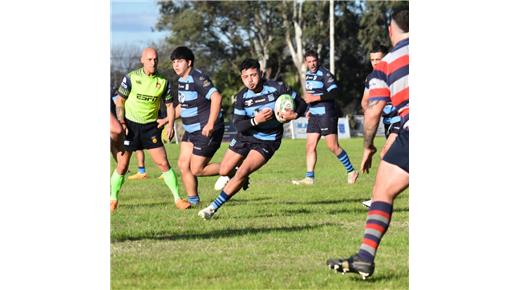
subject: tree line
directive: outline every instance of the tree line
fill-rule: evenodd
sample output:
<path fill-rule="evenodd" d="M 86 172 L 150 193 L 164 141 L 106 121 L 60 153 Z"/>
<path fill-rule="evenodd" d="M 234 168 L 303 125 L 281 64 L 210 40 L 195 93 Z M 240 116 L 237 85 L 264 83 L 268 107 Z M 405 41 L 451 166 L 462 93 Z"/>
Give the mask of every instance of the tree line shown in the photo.
<path fill-rule="evenodd" d="M 258 59 L 267 79 L 282 80 L 301 93 L 304 85 L 305 67 L 303 61 L 303 53 L 310 48 L 317 52 L 323 65 L 330 69 L 329 52 L 329 13 L 331 1 L 285 1 L 161 1 L 157 3 L 160 13 L 155 29 L 170 32 L 165 40 L 151 45 L 157 49 L 159 54 L 159 70 L 173 81 L 176 77 L 172 70 L 169 55 L 175 47 L 183 45 L 193 50 L 195 55 L 195 67 L 201 69 L 207 73 L 223 95 L 223 109 L 230 115 L 232 104 L 232 98 L 242 87 L 238 66 L 246 58 Z M 335 76 L 341 90 L 340 97 L 337 101 L 343 114 L 360 114 L 360 102 L 363 91 L 365 77 L 371 70 L 367 52 L 377 43 L 391 47 L 387 33 L 387 20 L 393 7 L 408 5 L 408 1 L 334 1 L 334 44 Z M 115 47 L 111 53 L 112 60 L 111 71 L 112 85 L 117 85 L 123 75 L 129 71 L 132 66 L 139 67 L 139 53 L 138 49 Z"/>

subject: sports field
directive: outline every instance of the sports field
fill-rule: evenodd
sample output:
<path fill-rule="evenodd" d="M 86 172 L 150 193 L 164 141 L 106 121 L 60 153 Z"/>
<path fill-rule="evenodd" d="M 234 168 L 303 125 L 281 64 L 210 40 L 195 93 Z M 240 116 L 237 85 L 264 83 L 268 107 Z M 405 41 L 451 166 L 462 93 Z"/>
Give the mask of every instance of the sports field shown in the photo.
<path fill-rule="evenodd" d="M 270 161 L 258 171 L 252 174 L 250 189 L 241 191 L 222 207 L 212 220 L 206 221 L 197 216 L 199 208 L 180 211 L 174 206 L 173 197 L 162 180 L 158 179 L 159 171 L 146 153 L 148 180 L 126 180 L 120 195 L 120 202 L 117 213 L 111 217 L 111 289 L 243 289 L 408 289 L 408 189 L 395 202 L 391 225 L 382 242 L 376 258 L 376 269 L 374 275 L 364 282 L 357 274 L 339 275 L 327 268 L 325 262 L 330 257 L 349 256 L 357 251 L 361 240 L 367 211 L 360 202 L 369 198 L 379 160 L 374 156 L 374 166 L 369 175 L 361 175 L 356 184 L 347 186 L 345 169 L 327 149 L 323 139 L 318 146 L 318 159 L 315 186 L 293 186 L 290 179 L 303 178 L 305 173 L 305 140 L 284 140 L 281 147 Z M 219 194 L 212 188 L 217 177 L 198 178 L 202 206 L 206 206 Z M 351 160 L 358 169 L 362 154 L 362 138 L 340 140 L 340 145 L 348 151 Z M 169 160 L 177 174 L 178 145 L 168 143 L 167 148 Z M 213 160 L 220 161 L 229 143 L 224 142 Z M 134 155 L 130 164 L 131 174 L 137 172 Z M 375 143 L 379 150 L 385 138 L 377 137 Z M 181 183 L 181 196 L 186 196 Z M 116 166 L 112 159 L 111 170 Z"/>

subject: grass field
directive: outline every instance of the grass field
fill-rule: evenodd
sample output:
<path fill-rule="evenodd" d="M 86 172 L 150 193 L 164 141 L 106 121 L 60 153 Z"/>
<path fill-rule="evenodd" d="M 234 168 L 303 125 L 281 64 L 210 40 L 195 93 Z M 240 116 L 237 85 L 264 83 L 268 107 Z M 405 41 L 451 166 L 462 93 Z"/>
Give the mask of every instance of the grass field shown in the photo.
<path fill-rule="evenodd" d="M 197 216 L 199 208 L 182 211 L 175 208 L 172 195 L 163 181 L 155 178 L 137 181 L 126 181 L 121 192 L 118 211 L 111 219 L 111 289 L 290 289 L 408 289 L 408 189 L 396 201 L 391 225 L 383 240 L 376 258 L 376 272 L 365 282 L 357 275 L 339 275 L 327 269 L 325 262 L 330 257 L 347 257 L 357 251 L 361 240 L 367 211 L 360 202 L 369 198 L 376 170 L 361 176 L 355 185 L 347 185 L 345 171 L 337 159 L 328 150 L 323 140 L 319 143 L 315 185 L 306 187 L 290 185 L 291 179 L 304 177 L 305 171 L 305 140 L 284 140 L 281 147 L 269 163 L 252 175 L 250 189 L 240 192 L 222 207 L 212 220 L 206 221 Z M 217 177 L 199 178 L 199 190 L 203 207 L 207 206 L 219 193 L 212 189 Z M 340 140 L 341 146 L 347 150 L 356 169 L 361 161 L 362 138 Z M 167 144 L 169 160 L 177 174 L 178 145 Z M 152 177 L 159 177 L 159 171 L 146 154 L 147 173 Z M 223 143 L 213 160 L 220 161 L 229 144 Z M 136 172 L 135 160 L 133 156 L 129 170 Z M 384 139 L 377 137 L 376 146 L 381 149 Z M 379 158 L 374 158 L 374 169 L 379 165 Z M 186 196 L 181 184 L 181 196 Z"/>

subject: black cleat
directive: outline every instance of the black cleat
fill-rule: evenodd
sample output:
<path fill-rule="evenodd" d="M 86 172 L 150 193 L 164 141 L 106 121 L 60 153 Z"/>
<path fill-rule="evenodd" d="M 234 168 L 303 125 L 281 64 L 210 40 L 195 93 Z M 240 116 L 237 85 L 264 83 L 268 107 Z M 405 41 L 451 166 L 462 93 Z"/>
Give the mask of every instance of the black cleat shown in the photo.
<path fill-rule="evenodd" d="M 372 263 L 361 260 L 357 254 L 346 259 L 341 258 L 335 259 L 328 259 L 327 264 L 329 268 L 343 274 L 348 273 L 356 273 L 360 274 L 363 280 L 369 277 L 373 274 L 375 267 L 375 263 Z"/>
<path fill-rule="evenodd" d="M 248 189 L 250 184 L 250 180 L 249 176 L 247 176 L 242 186 L 242 188 L 244 191 Z"/>

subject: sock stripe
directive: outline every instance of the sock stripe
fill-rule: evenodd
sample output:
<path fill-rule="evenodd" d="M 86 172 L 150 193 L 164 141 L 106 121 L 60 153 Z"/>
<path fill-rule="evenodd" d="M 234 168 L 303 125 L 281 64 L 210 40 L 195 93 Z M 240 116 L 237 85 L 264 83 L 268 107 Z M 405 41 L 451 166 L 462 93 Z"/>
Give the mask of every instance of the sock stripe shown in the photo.
<path fill-rule="evenodd" d="M 337 157 L 343 165 L 347 171 L 348 172 L 350 172 L 354 170 L 354 168 L 350 161 L 348 156 L 345 150 L 342 150 L 341 152 Z"/>
<path fill-rule="evenodd" d="M 365 226 L 364 235 L 358 254 L 365 260 L 369 262 L 373 262 L 379 245 L 388 228 L 390 222 L 393 209 L 392 204 L 379 201 L 373 201 L 369 210 Z"/>

